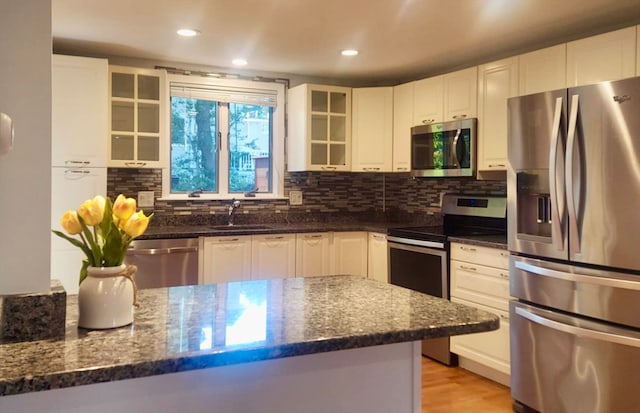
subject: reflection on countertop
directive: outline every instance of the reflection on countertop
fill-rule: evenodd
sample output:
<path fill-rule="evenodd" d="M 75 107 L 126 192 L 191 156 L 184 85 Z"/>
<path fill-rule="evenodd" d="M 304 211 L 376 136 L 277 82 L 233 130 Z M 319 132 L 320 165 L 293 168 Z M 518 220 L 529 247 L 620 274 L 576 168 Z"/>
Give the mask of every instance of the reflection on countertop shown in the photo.
<path fill-rule="evenodd" d="M 493 330 L 499 327 L 498 317 L 490 313 L 380 282 L 349 276 L 334 276 L 270 280 L 139 290 L 140 307 L 136 310 L 134 322 L 131 326 L 108 330 L 86 330 L 77 328 L 77 305 L 75 295 L 68 298 L 66 338 L 59 340 L 26 342 L 0 345 L 0 395 L 8 395 L 233 364 L 377 345 L 420 340 L 426 338 Z"/>

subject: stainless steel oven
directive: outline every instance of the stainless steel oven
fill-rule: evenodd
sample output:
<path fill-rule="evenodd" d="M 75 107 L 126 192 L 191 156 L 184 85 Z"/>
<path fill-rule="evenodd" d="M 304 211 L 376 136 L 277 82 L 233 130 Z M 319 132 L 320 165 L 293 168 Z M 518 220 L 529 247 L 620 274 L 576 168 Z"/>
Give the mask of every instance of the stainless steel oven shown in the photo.
<path fill-rule="evenodd" d="M 390 283 L 438 297 L 449 299 L 448 282 L 448 253 L 445 247 L 445 241 L 439 242 L 419 240 L 388 235 L 387 240 L 389 259 L 389 271 Z M 423 340 L 422 347 L 422 353 L 443 363 L 449 365 L 456 363 L 449 350 L 449 337 Z"/>
<path fill-rule="evenodd" d="M 390 228 L 387 233 L 389 264 L 389 283 L 449 300 L 449 248 L 448 235 L 504 235 L 506 241 L 506 197 L 449 194 L 445 194 L 442 200 L 443 224 L 435 226 L 419 226 Z M 449 337 L 423 340 L 422 354 L 447 365 L 457 365 L 457 357 L 449 352 Z"/>

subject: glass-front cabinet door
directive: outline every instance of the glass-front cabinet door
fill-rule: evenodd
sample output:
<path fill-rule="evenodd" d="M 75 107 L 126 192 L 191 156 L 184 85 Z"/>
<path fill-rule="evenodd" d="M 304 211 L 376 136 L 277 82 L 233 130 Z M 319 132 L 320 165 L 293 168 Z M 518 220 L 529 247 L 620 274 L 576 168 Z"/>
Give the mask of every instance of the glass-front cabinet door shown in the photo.
<path fill-rule="evenodd" d="M 347 144 L 348 140 L 347 127 L 350 90 L 339 89 L 334 91 L 329 88 L 328 90 L 310 90 L 311 108 L 310 157 L 311 165 L 314 169 L 327 170 L 349 170 L 348 148 Z"/>
<path fill-rule="evenodd" d="M 110 89 L 111 93 L 110 118 L 109 166 L 116 167 L 162 167 L 164 163 L 163 148 L 167 133 L 165 109 L 166 105 L 166 72 L 161 70 L 142 69 L 117 66 L 110 66 Z"/>
<path fill-rule="evenodd" d="M 288 114 L 287 167 L 288 171 L 349 171 L 351 167 L 351 88 L 346 87 L 312 84 L 302 84 L 288 89 L 288 97 L 287 110 Z"/>

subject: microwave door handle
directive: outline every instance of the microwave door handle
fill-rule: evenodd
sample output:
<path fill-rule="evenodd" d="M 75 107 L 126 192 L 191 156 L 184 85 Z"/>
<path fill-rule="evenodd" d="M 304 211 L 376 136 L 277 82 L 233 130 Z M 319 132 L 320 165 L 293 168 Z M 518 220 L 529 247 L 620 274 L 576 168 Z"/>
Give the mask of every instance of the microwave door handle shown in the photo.
<path fill-rule="evenodd" d="M 559 201 L 561 200 L 558 196 L 557 179 L 558 173 L 563 173 L 558 168 L 557 162 L 558 146 L 562 144 L 562 140 L 559 137 L 561 133 L 561 122 L 563 101 L 563 97 L 558 97 L 555 102 L 555 108 L 552 129 L 551 141 L 549 157 L 549 178 L 550 200 L 550 214 L 551 212 L 550 222 L 552 226 L 552 234 L 559 234 L 559 240 L 553 240 L 558 250 L 563 250 L 564 246 L 564 239 L 566 238 L 562 232 L 561 219 L 560 220 L 561 213 L 560 208 L 564 203 L 564 197 L 562 200 L 562 205 Z M 562 193 L 565 193 L 563 188 Z M 565 214 L 563 210 L 562 215 Z"/>
<path fill-rule="evenodd" d="M 579 95 L 573 95 L 571 98 L 571 109 L 569 119 L 566 154 L 565 155 L 565 174 L 567 206 L 569 221 L 569 237 L 571 240 L 571 250 L 579 253 L 581 249 L 578 231 L 577 213 L 576 202 L 574 195 L 574 178 L 573 174 L 574 166 L 573 158 L 576 142 L 577 119 L 579 102 Z"/>
<path fill-rule="evenodd" d="M 456 135 L 453 139 L 454 154 L 458 168 L 459 169 L 463 168 L 462 167 L 462 162 L 459 156 L 458 155 L 458 146 L 461 142 L 459 138 L 460 137 L 461 129 L 457 129 Z M 464 151 L 464 146 L 463 149 Z"/>

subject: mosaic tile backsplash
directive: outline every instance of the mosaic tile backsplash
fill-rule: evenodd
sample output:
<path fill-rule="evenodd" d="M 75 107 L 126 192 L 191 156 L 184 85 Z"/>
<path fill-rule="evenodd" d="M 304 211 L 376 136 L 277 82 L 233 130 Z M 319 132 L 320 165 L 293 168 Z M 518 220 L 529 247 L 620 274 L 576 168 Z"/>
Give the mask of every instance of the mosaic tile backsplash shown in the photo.
<path fill-rule="evenodd" d="M 303 192 L 303 206 L 290 206 L 287 199 L 271 200 L 259 200 L 241 197 L 241 216 L 250 222 L 263 221 L 266 216 L 271 220 L 283 219 L 301 221 L 318 220 L 324 218 L 366 220 L 380 219 L 404 221 L 408 219 L 419 221 L 422 215 L 440 214 L 440 195 L 445 192 L 484 195 L 506 196 L 506 181 L 482 181 L 465 178 L 412 179 L 408 173 L 391 174 L 369 173 L 294 172 L 285 174 L 284 193 L 287 197 L 290 190 L 299 190 Z M 137 197 L 138 191 L 151 191 L 155 192 L 154 221 L 159 222 L 186 223 L 195 216 L 208 215 L 214 223 L 217 217 L 223 221 L 229 201 L 217 201 L 196 199 L 180 201 L 163 201 L 158 199 L 162 193 L 162 173 L 160 169 L 108 168 L 107 194 L 112 198 L 122 193 L 129 197 Z"/>

